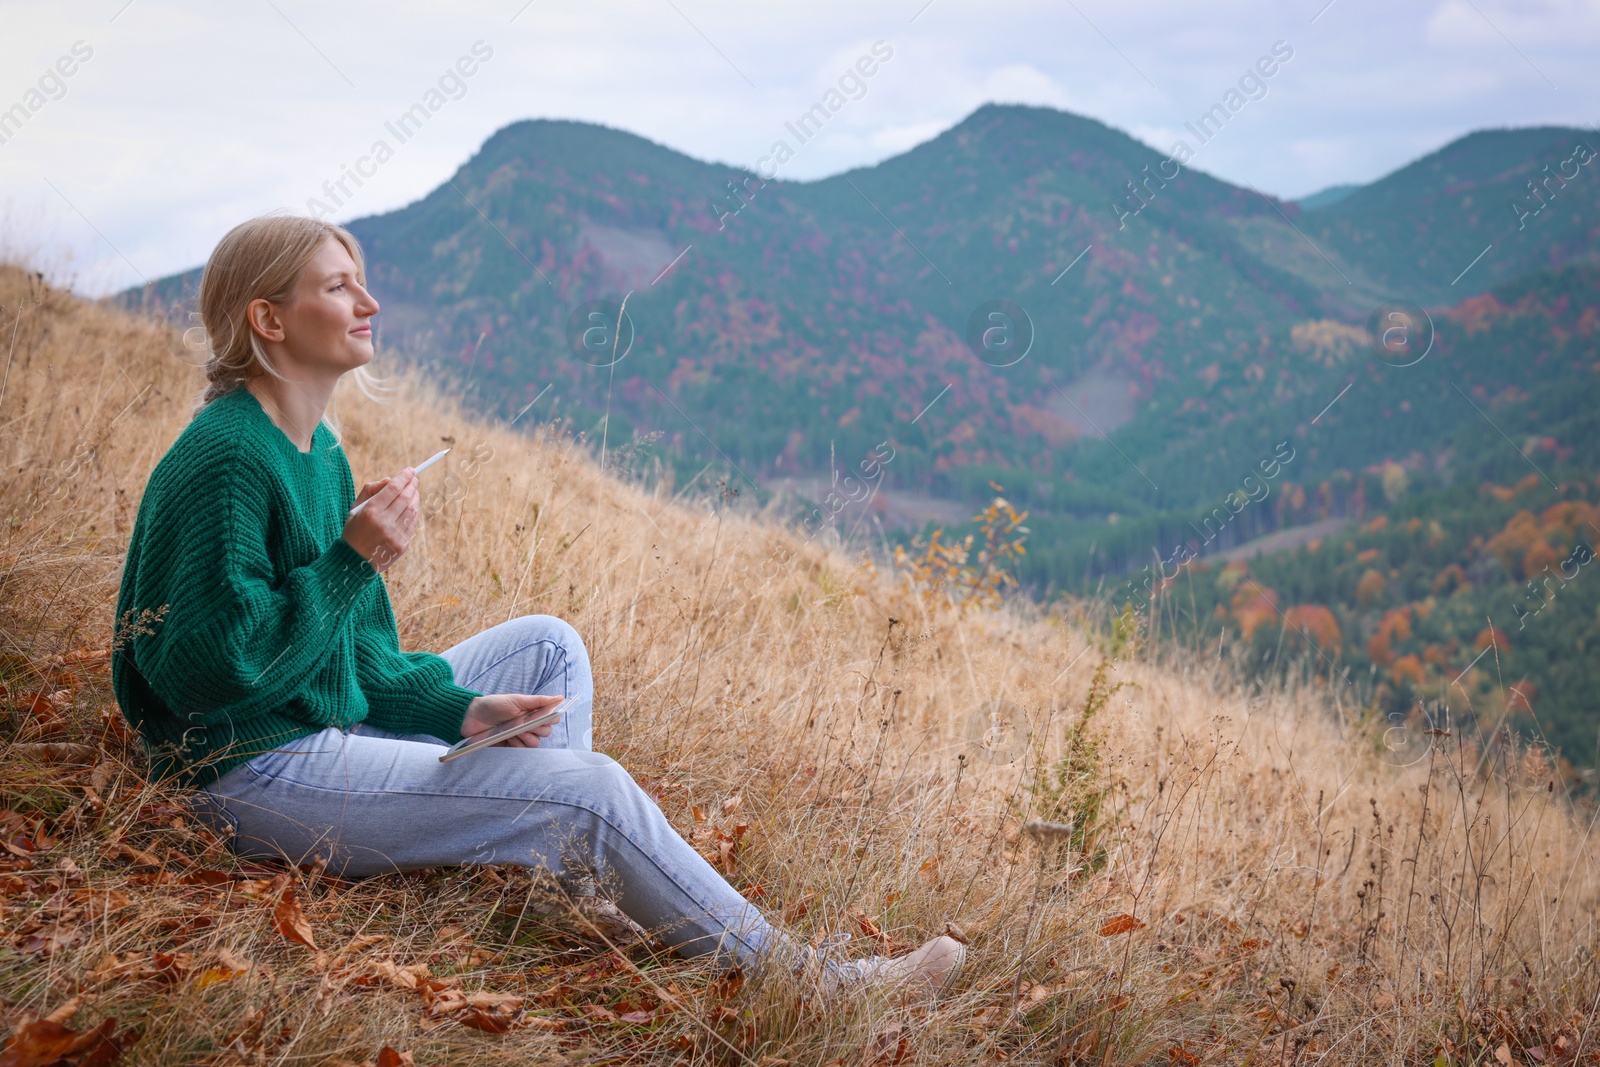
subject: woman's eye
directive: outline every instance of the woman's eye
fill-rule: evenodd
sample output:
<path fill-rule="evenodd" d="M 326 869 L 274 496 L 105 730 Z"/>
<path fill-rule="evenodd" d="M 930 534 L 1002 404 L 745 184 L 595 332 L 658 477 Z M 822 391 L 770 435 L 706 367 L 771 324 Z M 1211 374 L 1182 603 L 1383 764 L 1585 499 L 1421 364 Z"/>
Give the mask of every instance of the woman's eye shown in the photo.
<path fill-rule="evenodd" d="M 345 289 L 346 287 L 345 283 L 339 283 L 332 287 L 331 291 L 337 291 Z"/>

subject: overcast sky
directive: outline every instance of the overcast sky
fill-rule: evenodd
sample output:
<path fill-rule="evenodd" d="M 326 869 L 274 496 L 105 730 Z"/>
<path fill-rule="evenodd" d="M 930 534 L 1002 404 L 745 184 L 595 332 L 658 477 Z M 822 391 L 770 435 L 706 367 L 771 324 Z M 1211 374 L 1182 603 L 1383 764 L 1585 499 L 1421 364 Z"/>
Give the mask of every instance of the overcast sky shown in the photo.
<path fill-rule="evenodd" d="M 1338 183 L 1370 181 L 1476 128 L 1556 124 L 1593 126 L 1600 117 L 1600 0 L 840 0 L 793 3 L 706 0 L 454 0 L 448 3 L 286 0 L 0 0 L 0 253 L 21 254 L 93 294 L 202 263 L 218 236 L 244 217 L 279 208 L 300 211 L 382 138 L 394 149 L 334 214 L 341 220 L 404 206 L 443 182 L 494 130 L 521 118 L 592 120 L 639 134 L 696 157 L 754 167 L 789 121 L 816 103 L 878 41 L 893 54 L 779 174 L 809 180 L 884 159 L 940 133 L 987 101 L 1041 104 L 1094 117 L 1167 152 L 1185 123 L 1220 101 L 1252 64 L 1281 40 L 1294 54 L 1190 165 L 1289 199 Z M 384 127 L 419 101 L 437 110 L 403 145 Z M 471 76 L 445 77 L 461 60 Z"/>

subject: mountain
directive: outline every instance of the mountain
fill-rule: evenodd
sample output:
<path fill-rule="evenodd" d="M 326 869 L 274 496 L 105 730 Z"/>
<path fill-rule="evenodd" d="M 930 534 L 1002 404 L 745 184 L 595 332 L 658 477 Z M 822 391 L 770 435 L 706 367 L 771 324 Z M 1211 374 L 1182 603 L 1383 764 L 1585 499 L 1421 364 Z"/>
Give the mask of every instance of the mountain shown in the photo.
<path fill-rule="evenodd" d="M 720 453 L 754 474 L 825 470 L 830 454 L 858 457 L 886 438 L 895 441 L 897 483 L 933 489 L 939 473 L 983 463 L 1064 469 L 1063 446 L 1109 430 L 1169 382 L 1261 340 L 1264 328 L 1319 312 L 1355 312 L 1294 272 L 1267 264 L 1239 237 L 1240 226 L 1294 240 L 1272 202 L 1194 171 L 1162 184 L 1157 153 L 1099 122 L 1045 109 L 989 106 L 930 142 L 883 163 L 812 183 L 772 181 L 691 159 L 638 137 L 587 124 L 531 120 L 502 129 L 441 188 L 400 211 L 350 224 L 369 252 L 386 340 L 414 353 L 454 362 L 507 417 L 554 384 L 531 417 L 569 416 L 585 431 L 600 424 L 610 392 L 611 433 L 651 429 L 670 433 L 670 444 L 710 458 Z M 632 292 L 627 309 L 638 339 L 615 373 L 573 356 L 566 333 L 575 306 Z M 1024 307 L 1036 338 L 1027 358 L 1013 367 L 988 367 L 962 341 L 970 315 L 995 298 Z M 1145 181 L 1149 207 L 1120 220 L 1112 199 L 1135 177 Z M 1068 401 L 1055 388 L 1088 379 L 1090 400 Z M 156 287 L 158 302 L 193 284 L 193 275 Z"/>
<path fill-rule="evenodd" d="M 1482 130 L 1312 212 L 1188 169 L 1167 181 L 1159 153 L 1097 121 L 1045 108 L 987 105 L 931 141 L 876 165 L 810 183 L 774 180 L 693 159 L 631 134 L 584 123 L 527 120 L 500 130 L 442 186 L 407 208 L 349 224 L 367 249 L 388 350 L 431 363 L 491 414 L 566 424 L 613 444 L 643 438 L 689 473 L 710 461 L 746 490 L 788 478 L 823 485 L 874 455 L 887 455 L 885 508 L 925 495 L 973 503 L 996 481 L 1036 513 L 1096 538 L 1097 524 L 1180 514 L 1215 496 L 1350 384 L 1334 423 L 1384 379 L 1363 329 L 1379 302 L 1399 298 L 1439 308 L 1541 267 L 1584 261 L 1596 250 L 1594 165 L 1587 160 L 1508 238 L 1515 187 L 1550 161 L 1559 175 L 1580 130 Z M 1433 449 L 1445 424 L 1413 418 L 1411 435 L 1348 435 L 1300 461 L 1308 469 L 1355 469 L 1404 436 L 1408 448 Z M 196 278 L 192 271 L 126 297 L 165 307 L 183 303 Z M 633 339 L 613 367 L 608 331 L 624 296 Z M 968 344 L 987 330 L 993 349 Z"/>
<path fill-rule="evenodd" d="M 1338 202 L 1362 186 L 1356 184 L 1335 184 L 1302 198 L 1295 202 L 1302 211 L 1311 211 L 1326 207 Z"/>
<path fill-rule="evenodd" d="M 1307 233 L 1330 253 L 1390 287 L 1393 296 L 1427 304 L 1451 301 L 1535 270 L 1594 260 L 1600 243 L 1600 141 L 1590 131 L 1560 127 L 1478 131 L 1466 136 L 1306 217 Z"/>

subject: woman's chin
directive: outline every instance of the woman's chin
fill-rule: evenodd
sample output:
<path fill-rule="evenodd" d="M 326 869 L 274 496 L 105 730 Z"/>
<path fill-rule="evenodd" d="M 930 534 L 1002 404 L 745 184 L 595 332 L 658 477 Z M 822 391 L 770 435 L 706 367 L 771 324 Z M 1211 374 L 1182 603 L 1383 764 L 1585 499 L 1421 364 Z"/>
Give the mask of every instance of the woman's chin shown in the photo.
<path fill-rule="evenodd" d="M 366 365 L 371 362 L 376 352 L 371 339 L 353 338 L 348 350 L 348 369 L 353 369 Z"/>

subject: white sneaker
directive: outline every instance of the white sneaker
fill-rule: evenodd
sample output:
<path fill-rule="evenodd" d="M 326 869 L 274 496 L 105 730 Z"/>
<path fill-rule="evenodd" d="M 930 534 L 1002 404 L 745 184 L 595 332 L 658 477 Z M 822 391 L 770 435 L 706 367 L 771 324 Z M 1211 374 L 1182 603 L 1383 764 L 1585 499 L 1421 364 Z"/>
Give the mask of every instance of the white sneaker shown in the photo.
<path fill-rule="evenodd" d="M 941 936 L 927 942 L 904 956 L 893 958 L 879 956 L 837 963 L 833 978 L 838 988 L 850 988 L 866 985 L 904 988 L 908 991 L 926 995 L 936 995 L 947 989 L 954 981 L 965 963 L 966 946 L 950 936 Z"/>

